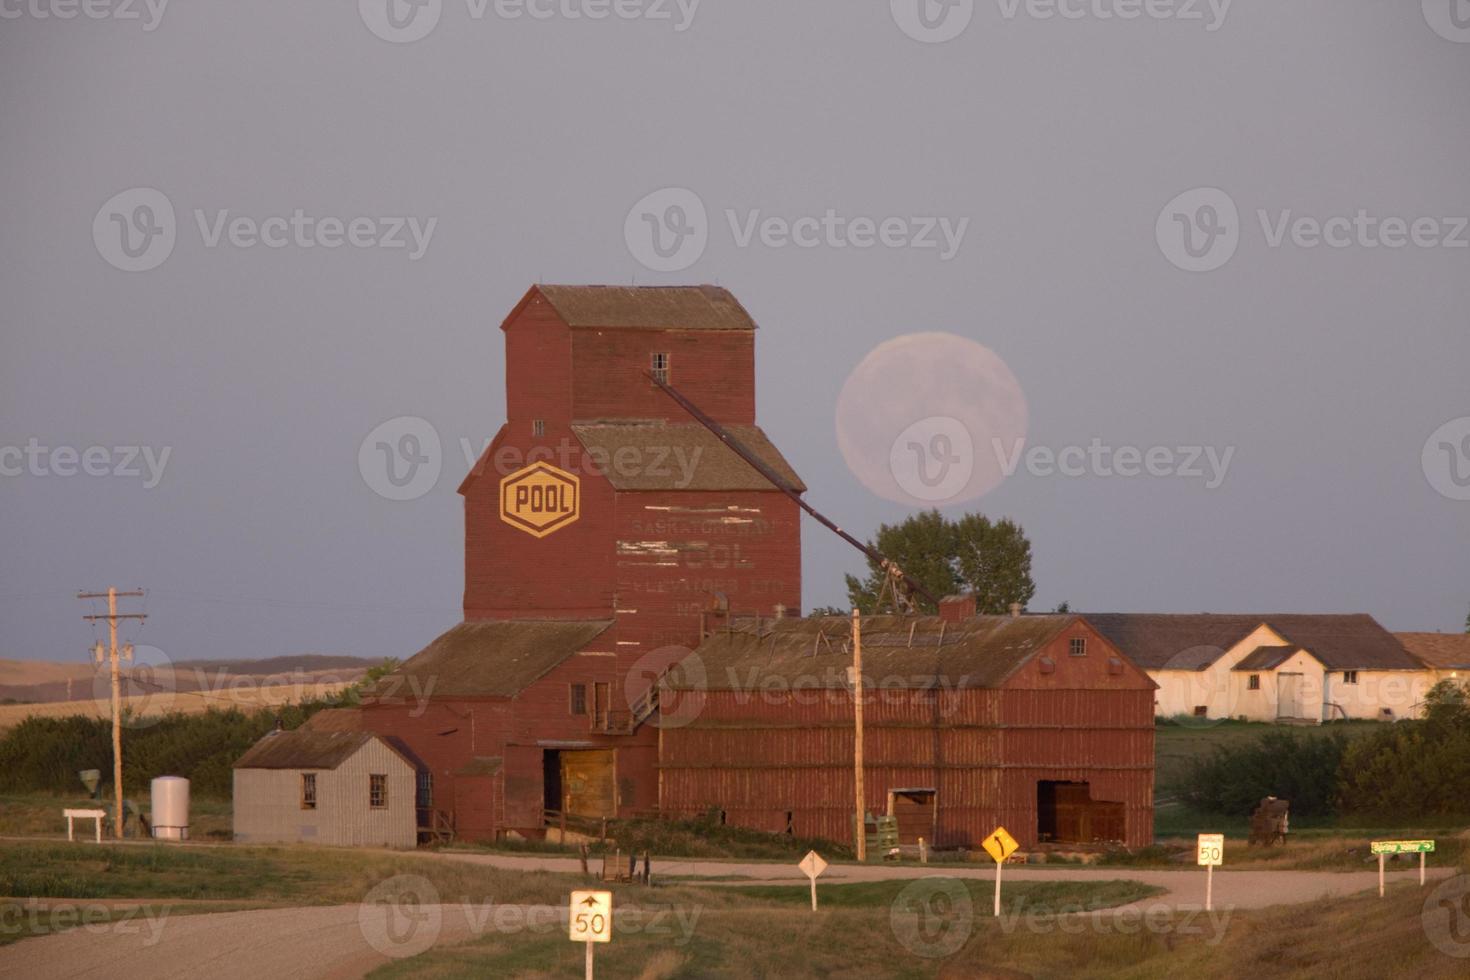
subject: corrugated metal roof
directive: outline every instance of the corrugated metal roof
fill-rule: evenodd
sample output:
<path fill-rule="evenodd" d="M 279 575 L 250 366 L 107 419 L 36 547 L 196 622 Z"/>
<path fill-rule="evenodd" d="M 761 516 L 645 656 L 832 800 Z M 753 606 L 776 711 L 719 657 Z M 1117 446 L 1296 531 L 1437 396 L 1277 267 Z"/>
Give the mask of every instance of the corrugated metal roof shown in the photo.
<path fill-rule="evenodd" d="M 681 490 L 704 491 L 770 490 L 773 485 L 704 426 L 696 424 L 667 424 L 659 422 L 635 423 L 573 424 L 573 432 L 588 451 L 602 454 L 607 478 L 617 490 Z M 740 442 L 798 491 L 806 490 L 804 483 L 762 430 L 755 426 L 732 425 L 724 427 Z M 637 459 L 637 466 L 619 466 L 619 451 L 627 458 Z"/>
<path fill-rule="evenodd" d="M 540 285 L 536 287 L 567 325 L 576 328 L 623 328 L 713 330 L 755 330 L 757 325 L 729 290 L 711 285 L 687 286 L 648 286 Z"/>
<path fill-rule="evenodd" d="M 263 737 L 235 762 L 233 768 L 266 769 L 334 769 L 374 737 L 371 733 L 359 731 L 351 732 L 318 732 L 302 729 L 272 732 Z"/>
<path fill-rule="evenodd" d="M 1395 635 L 1413 657 L 1431 668 L 1445 670 L 1470 670 L 1470 634 L 1453 634 L 1418 632 L 1396 633 Z"/>
<path fill-rule="evenodd" d="M 443 696 L 514 696 L 603 633 L 612 621 L 499 620 L 464 622 L 447 631 L 385 678 L 363 696 L 409 697 L 414 692 Z"/>
<path fill-rule="evenodd" d="M 996 687 L 1078 617 L 1070 615 L 979 616 L 948 624 L 938 617 L 865 617 L 862 626 L 864 673 L 868 681 L 899 687 Z M 815 689 L 845 687 L 847 667 L 851 664 L 850 621 L 847 617 L 815 617 L 806 619 L 740 620 L 706 640 L 696 649 L 705 677 L 700 679 L 697 671 L 681 670 L 670 674 L 669 687 L 688 690 L 743 690 L 774 678 Z"/>
<path fill-rule="evenodd" d="M 1290 643 L 1309 651 L 1330 670 L 1358 669 L 1414 670 L 1420 667 L 1399 641 L 1368 614 L 1158 614 L 1087 613 L 1083 615 L 1139 666 L 1149 669 L 1202 669 L 1263 624 Z M 1181 653 L 1214 647 L 1220 652 L 1206 663 L 1193 667 L 1176 668 L 1171 661 Z"/>

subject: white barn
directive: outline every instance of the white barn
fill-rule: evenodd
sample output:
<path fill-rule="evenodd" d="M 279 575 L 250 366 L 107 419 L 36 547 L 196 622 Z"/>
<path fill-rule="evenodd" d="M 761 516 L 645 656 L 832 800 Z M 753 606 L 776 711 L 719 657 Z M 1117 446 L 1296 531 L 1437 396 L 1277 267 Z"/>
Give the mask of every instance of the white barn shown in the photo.
<path fill-rule="evenodd" d="M 234 840 L 246 843 L 298 842 L 331 845 L 413 848 L 417 841 L 416 796 L 419 766 L 407 750 L 371 733 L 300 730 L 271 732 L 254 745 L 233 765 Z"/>
<path fill-rule="evenodd" d="M 1158 683 L 1156 715 L 1307 724 L 1349 719 L 1394 720 L 1421 714 L 1424 697 L 1437 678 L 1408 652 L 1401 641 L 1366 614 L 1273 614 L 1261 615 L 1183 614 L 1089 614 L 1085 617 Z"/>

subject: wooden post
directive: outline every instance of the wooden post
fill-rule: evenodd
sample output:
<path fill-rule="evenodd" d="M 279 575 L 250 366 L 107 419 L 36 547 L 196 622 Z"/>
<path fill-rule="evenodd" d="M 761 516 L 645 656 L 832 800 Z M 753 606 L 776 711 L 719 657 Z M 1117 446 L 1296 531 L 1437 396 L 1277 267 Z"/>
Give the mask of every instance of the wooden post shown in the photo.
<path fill-rule="evenodd" d="M 1207 866 L 1207 887 L 1205 905 L 1205 911 L 1212 911 L 1212 890 L 1213 864 Z"/>
<path fill-rule="evenodd" d="M 115 835 L 120 841 L 123 837 L 124 829 L 120 710 L 120 676 L 117 644 L 116 589 L 108 587 L 108 609 L 112 711 L 112 744 L 114 756 L 115 814 Z"/>
<path fill-rule="evenodd" d="M 586 980 L 594 980 L 594 948 L 595 944 L 590 940 L 585 943 L 586 948 L 585 959 L 585 976 Z"/>
<path fill-rule="evenodd" d="M 854 765 L 856 832 L 856 857 L 859 862 L 866 861 L 866 826 L 865 819 L 863 701 L 863 686 L 860 612 L 855 607 L 852 612 L 853 658 L 853 687 L 855 707 L 855 746 Z"/>
<path fill-rule="evenodd" d="M 818 910 L 818 905 L 816 881 L 816 876 L 810 877 L 810 888 L 811 908 L 814 912 Z"/>
<path fill-rule="evenodd" d="M 107 616 L 84 616 L 84 620 L 93 621 L 106 618 L 109 625 L 109 649 L 112 710 L 112 743 L 114 759 L 113 775 L 115 787 L 115 833 L 118 840 L 123 837 L 124 824 L 122 775 L 120 683 L 119 652 L 117 641 L 117 623 L 119 619 L 146 619 L 145 614 L 133 614 L 119 615 L 117 611 L 118 596 L 141 597 L 144 593 L 140 590 L 120 594 L 115 587 L 109 587 L 105 593 L 108 603 Z M 77 597 L 84 599 L 102 598 L 104 594 L 92 593 L 82 593 Z"/>
<path fill-rule="evenodd" d="M 1425 852 L 1421 851 L 1419 856 L 1420 858 L 1420 870 L 1419 881 L 1422 888 L 1425 885 L 1426 877 L 1426 856 Z"/>
<path fill-rule="evenodd" d="M 999 917 L 1001 913 L 1001 895 L 1002 871 L 1004 860 L 996 861 L 996 876 L 994 902 L 994 916 Z"/>
<path fill-rule="evenodd" d="M 1380 852 L 1378 856 L 1379 874 L 1379 897 L 1383 898 L 1385 894 L 1385 854 Z"/>

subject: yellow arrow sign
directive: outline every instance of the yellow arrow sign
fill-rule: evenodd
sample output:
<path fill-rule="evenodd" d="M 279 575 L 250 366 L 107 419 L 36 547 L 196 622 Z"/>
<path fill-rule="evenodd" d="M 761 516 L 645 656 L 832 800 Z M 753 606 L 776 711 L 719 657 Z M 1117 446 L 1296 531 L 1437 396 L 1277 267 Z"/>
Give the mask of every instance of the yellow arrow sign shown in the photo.
<path fill-rule="evenodd" d="M 1003 862 L 1020 847 L 1017 842 L 1004 827 L 999 827 L 984 840 L 983 846 L 989 855 L 998 863 Z"/>

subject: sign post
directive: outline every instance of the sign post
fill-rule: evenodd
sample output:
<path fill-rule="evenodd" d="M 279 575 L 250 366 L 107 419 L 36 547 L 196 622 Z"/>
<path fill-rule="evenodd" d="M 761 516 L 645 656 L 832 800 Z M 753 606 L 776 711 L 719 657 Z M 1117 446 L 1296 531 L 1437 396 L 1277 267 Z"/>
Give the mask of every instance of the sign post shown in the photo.
<path fill-rule="evenodd" d="M 1385 867 L 1386 855 L 1393 854 L 1418 853 L 1419 857 L 1419 880 L 1421 887 L 1426 883 L 1426 855 L 1435 851 L 1435 840 L 1418 840 L 1416 841 L 1375 841 L 1370 843 L 1371 853 L 1378 856 L 1379 880 L 1379 897 L 1385 897 Z"/>
<path fill-rule="evenodd" d="M 818 905 L 816 883 L 817 879 L 827 868 L 828 864 L 816 851 L 812 850 L 799 863 L 800 870 L 807 875 L 810 881 L 811 895 L 811 905 L 812 911 L 817 911 Z"/>
<path fill-rule="evenodd" d="M 586 947 L 585 970 L 586 980 L 594 980 L 594 944 L 612 942 L 612 893 L 608 891 L 572 891 L 569 904 L 569 940 L 576 942 L 584 942 Z"/>
<path fill-rule="evenodd" d="M 1001 906 L 1002 867 L 1011 854 L 1015 852 L 1019 846 L 1015 839 L 1003 827 L 999 827 L 985 839 L 983 846 L 987 852 L 996 862 L 996 879 L 994 899 L 994 916 L 999 918 Z"/>
<path fill-rule="evenodd" d="M 1199 834 L 1197 842 L 1197 864 L 1207 868 L 1207 881 L 1205 907 L 1206 912 L 1212 910 L 1213 867 L 1223 863 L 1224 834 Z"/>

